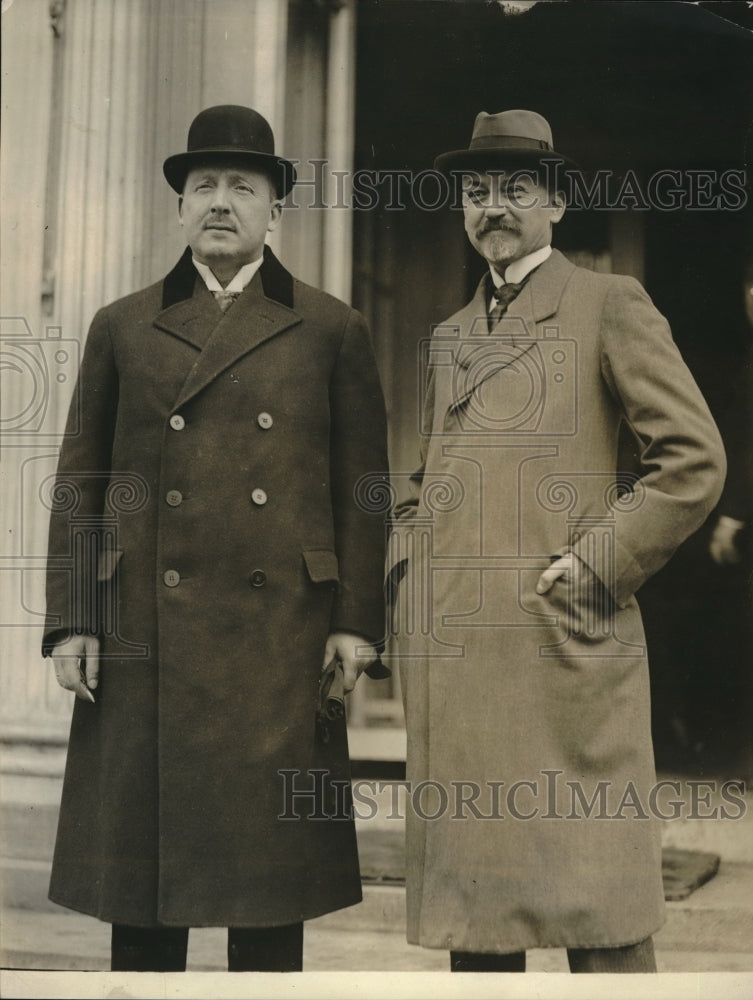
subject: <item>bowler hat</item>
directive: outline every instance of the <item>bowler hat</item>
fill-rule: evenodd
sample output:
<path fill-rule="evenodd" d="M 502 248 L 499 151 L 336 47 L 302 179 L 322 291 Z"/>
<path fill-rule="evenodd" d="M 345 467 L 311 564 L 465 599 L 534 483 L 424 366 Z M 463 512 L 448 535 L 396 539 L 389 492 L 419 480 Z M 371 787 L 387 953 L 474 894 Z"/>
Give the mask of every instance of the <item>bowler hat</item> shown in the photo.
<path fill-rule="evenodd" d="M 236 105 L 222 105 L 205 109 L 195 117 L 189 129 L 186 152 L 167 157 L 163 165 L 164 176 L 175 191 L 182 193 L 187 174 L 196 166 L 209 160 L 235 159 L 247 162 L 248 166 L 260 168 L 273 177 L 278 197 L 285 197 L 295 183 L 296 173 L 292 163 L 274 154 L 274 133 L 265 118 L 253 109 Z"/>
<path fill-rule="evenodd" d="M 444 172 L 480 169 L 492 166 L 501 166 L 508 163 L 522 165 L 543 160 L 558 161 L 577 169 L 577 164 L 562 154 L 555 152 L 550 125 L 544 117 L 535 112 L 527 110 L 510 110 L 492 114 L 481 111 L 475 119 L 471 141 L 468 149 L 456 150 L 439 155 L 434 162 L 435 169 Z"/>

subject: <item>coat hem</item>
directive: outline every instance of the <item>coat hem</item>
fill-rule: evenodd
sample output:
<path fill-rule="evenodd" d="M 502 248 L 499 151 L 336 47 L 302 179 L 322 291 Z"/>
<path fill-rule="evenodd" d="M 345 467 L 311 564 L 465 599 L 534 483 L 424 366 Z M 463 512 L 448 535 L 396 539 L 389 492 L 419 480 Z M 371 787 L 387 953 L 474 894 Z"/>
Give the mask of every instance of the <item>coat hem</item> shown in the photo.
<path fill-rule="evenodd" d="M 446 939 L 441 943 L 431 943 L 425 940 L 421 940 L 421 935 L 406 934 L 407 943 L 435 950 L 449 950 L 468 951 L 481 954 L 498 954 L 502 955 L 518 953 L 532 949 L 608 949 L 634 946 L 643 942 L 658 932 L 666 922 L 666 915 L 659 922 L 656 926 L 637 937 L 631 937 L 626 940 L 592 942 L 588 943 L 580 941 L 574 942 L 559 941 L 555 942 L 534 941 L 492 949 L 480 947 L 461 942 L 455 942 L 448 944 Z"/>
<path fill-rule="evenodd" d="M 248 927 L 259 928 L 284 926 L 317 918 L 336 911 L 357 905 L 363 901 L 362 891 L 355 894 L 352 899 L 321 907 L 307 907 L 274 920 L 249 919 L 241 920 L 236 919 L 224 920 L 162 920 L 157 917 L 153 920 L 138 919 L 127 915 L 118 915 L 95 906 L 67 901 L 51 892 L 47 898 L 55 904 L 110 924 L 121 924 L 138 928 L 172 927 L 206 928 Z"/>

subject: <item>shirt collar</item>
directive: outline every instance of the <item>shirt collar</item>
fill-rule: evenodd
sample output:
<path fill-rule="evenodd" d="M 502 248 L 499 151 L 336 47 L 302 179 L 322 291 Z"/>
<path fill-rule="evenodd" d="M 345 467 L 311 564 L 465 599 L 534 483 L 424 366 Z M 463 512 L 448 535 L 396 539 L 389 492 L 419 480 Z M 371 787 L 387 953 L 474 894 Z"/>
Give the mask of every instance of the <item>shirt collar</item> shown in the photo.
<path fill-rule="evenodd" d="M 204 281 L 208 290 L 212 292 L 223 291 L 234 293 L 241 293 L 251 281 L 263 262 L 263 256 L 252 262 L 243 265 L 224 289 L 209 267 L 194 256 L 192 260 L 196 269 Z"/>
<path fill-rule="evenodd" d="M 491 277 L 495 287 L 500 288 L 503 284 L 520 282 L 528 273 L 548 259 L 552 252 L 552 245 L 547 245 L 511 263 L 505 270 L 504 281 L 494 269 L 490 267 Z"/>

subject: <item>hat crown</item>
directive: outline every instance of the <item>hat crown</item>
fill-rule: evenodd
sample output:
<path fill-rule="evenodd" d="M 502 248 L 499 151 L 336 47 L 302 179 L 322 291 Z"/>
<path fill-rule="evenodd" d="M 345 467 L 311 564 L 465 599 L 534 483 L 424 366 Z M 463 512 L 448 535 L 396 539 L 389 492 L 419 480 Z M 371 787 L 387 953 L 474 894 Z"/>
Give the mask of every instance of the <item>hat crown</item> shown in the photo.
<path fill-rule="evenodd" d="M 520 139 L 539 144 L 542 149 L 553 149 L 553 138 L 551 128 L 547 120 L 538 113 L 528 110 L 517 109 L 491 114 L 482 111 L 477 115 L 474 124 L 470 148 L 482 144 L 486 145 L 490 139 Z"/>
<path fill-rule="evenodd" d="M 189 171 L 207 162 L 238 161 L 247 164 L 250 169 L 263 170 L 273 177 L 278 197 L 284 197 L 296 182 L 296 171 L 293 163 L 275 155 L 273 131 L 265 118 L 252 108 L 236 105 L 220 105 L 201 110 L 189 127 L 186 152 L 170 156 L 163 162 L 163 173 L 171 187 L 180 195 Z"/>
<path fill-rule="evenodd" d="M 274 138 L 272 130 L 265 118 L 253 109 L 236 105 L 222 105 L 204 109 L 194 119 L 189 129 L 187 144 L 187 152 L 213 151 L 231 151 L 236 150 L 241 153 L 251 152 L 274 155 Z"/>
<path fill-rule="evenodd" d="M 477 114 L 468 148 L 440 154 L 434 161 L 435 169 L 452 173 L 490 168 L 499 169 L 503 166 L 537 164 L 543 161 L 561 163 L 569 169 L 579 171 L 579 167 L 572 159 L 554 150 L 552 131 L 548 121 L 534 110 L 514 109 L 491 114 L 484 111 Z"/>

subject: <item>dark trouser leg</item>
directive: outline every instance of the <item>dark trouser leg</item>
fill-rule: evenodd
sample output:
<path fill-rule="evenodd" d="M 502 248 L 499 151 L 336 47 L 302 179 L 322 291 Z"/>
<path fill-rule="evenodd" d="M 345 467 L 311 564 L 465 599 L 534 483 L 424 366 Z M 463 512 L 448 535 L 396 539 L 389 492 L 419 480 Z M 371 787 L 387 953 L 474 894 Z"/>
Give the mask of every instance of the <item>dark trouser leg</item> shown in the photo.
<path fill-rule="evenodd" d="M 142 928 L 113 924 L 111 938 L 111 971 L 122 971 L 185 972 L 189 929 L 168 927 Z"/>
<path fill-rule="evenodd" d="M 234 972 L 249 971 L 272 972 L 298 972 L 302 970 L 303 939 L 303 922 L 284 926 L 264 928 L 228 928 L 228 971 Z"/>
<path fill-rule="evenodd" d="M 525 951 L 506 954 L 481 953 L 458 951 L 450 951 L 450 966 L 452 972 L 525 972 L 526 962 L 526 955 Z"/>
<path fill-rule="evenodd" d="M 650 937 L 641 942 L 632 946 L 597 949 L 567 949 L 569 970 L 574 973 L 643 973 L 656 972 L 656 965 L 654 953 L 653 941 Z"/>

